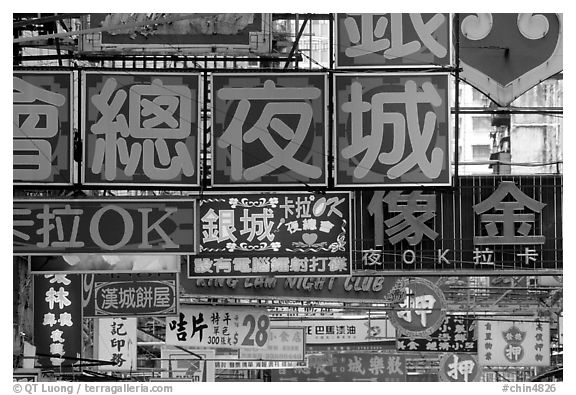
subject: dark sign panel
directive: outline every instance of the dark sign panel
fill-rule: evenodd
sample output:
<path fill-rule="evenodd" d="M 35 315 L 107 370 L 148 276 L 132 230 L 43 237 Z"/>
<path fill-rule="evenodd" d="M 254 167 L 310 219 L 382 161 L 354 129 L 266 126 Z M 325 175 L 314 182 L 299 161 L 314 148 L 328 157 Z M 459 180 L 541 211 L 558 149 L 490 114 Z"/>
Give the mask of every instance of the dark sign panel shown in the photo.
<path fill-rule="evenodd" d="M 308 73 L 288 74 L 284 73 L 234 74 L 215 73 L 212 77 L 212 119 L 213 185 L 296 185 L 327 185 L 327 134 L 328 130 L 327 99 L 327 75 L 323 73 Z"/>
<path fill-rule="evenodd" d="M 334 151 L 336 167 L 335 186 L 430 185 L 450 185 L 451 181 L 449 156 L 450 108 L 448 74 L 398 73 L 381 74 L 342 74 L 334 76 L 335 107 L 334 112 Z"/>
<path fill-rule="evenodd" d="M 34 275 L 34 343 L 38 357 L 37 363 L 43 367 L 69 367 L 78 362 L 74 359 L 69 359 L 65 357 L 80 358 L 82 350 L 82 281 L 80 275 L 70 274 L 53 274 L 49 275 Z"/>
<path fill-rule="evenodd" d="M 55 255 L 81 253 L 164 253 L 195 253 L 195 200 L 187 199 L 171 199 L 154 200 L 150 199 L 50 200 L 38 200 L 15 200 L 13 206 L 13 253 L 19 255 Z"/>
<path fill-rule="evenodd" d="M 178 300 L 178 288 L 177 273 L 123 273 L 119 274 L 83 274 L 83 311 L 84 317 L 96 317 L 117 316 L 121 317 L 153 315 L 157 317 L 168 316 L 173 316 L 177 314 Z"/>
<path fill-rule="evenodd" d="M 82 182 L 87 185 L 152 185 L 199 186 L 199 161 L 200 73 L 182 73 L 118 72 L 111 73 L 87 71 L 82 74 L 83 133 L 84 151 Z"/>
<path fill-rule="evenodd" d="M 289 193 L 234 194 L 206 196 L 201 200 L 199 208 L 200 228 L 200 254 L 189 258 L 189 277 L 250 277 L 266 275 L 283 276 L 350 276 L 351 259 L 350 238 L 350 193 L 326 193 L 321 195 L 311 193 L 295 192 Z"/>
<path fill-rule="evenodd" d="M 374 382 L 406 382 L 406 360 L 404 355 L 387 353 L 373 353 L 349 352 L 347 353 L 339 353 L 309 356 L 308 368 L 280 369 L 271 373 L 273 382 L 355 382 L 359 381 Z"/>
<path fill-rule="evenodd" d="M 421 66 L 430 67 L 451 65 L 450 15 L 441 13 L 432 14 L 410 13 L 399 13 L 371 14 L 358 13 L 354 14 L 336 14 L 336 67 L 345 68 L 357 68 L 366 67 L 371 68 L 393 66 L 408 67 Z"/>
<path fill-rule="evenodd" d="M 184 294 L 199 297 L 224 298 L 269 299 L 292 300 L 316 300 L 346 302 L 357 302 L 394 303 L 404 300 L 404 290 L 396 277 L 312 277 L 268 278 L 264 277 L 250 278 L 206 279 L 191 279 L 181 275 L 180 286 Z"/>
<path fill-rule="evenodd" d="M 105 28 L 103 32 L 83 36 L 81 50 L 85 52 L 117 52 L 128 53 L 133 52 L 177 53 L 269 53 L 271 49 L 271 14 L 249 13 L 199 13 L 183 14 L 161 13 L 101 13 L 97 14 L 89 14 L 89 21 L 86 28 Z"/>
<path fill-rule="evenodd" d="M 470 317 L 453 315 L 448 315 L 438 330 L 433 333 L 427 338 L 413 338 L 403 335 L 398 338 L 396 343 L 398 351 L 419 352 L 468 352 L 477 353 L 477 338 L 475 333 L 476 325 L 474 318 Z"/>
<path fill-rule="evenodd" d="M 72 138 L 73 134 L 72 113 L 72 71 L 53 71 L 49 72 L 31 71 L 14 71 L 13 76 L 13 178 L 14 184 L 32 184 L 69 185 L 73 182 L 72 175 Z"/>
<path fill-rule="evenodd" d="M 517 270 L 536 271 L 544 269 L 562 270 L 562 176 L 460 176 L 458 189 L 449 190 L 427 190 L 421 189 L 364 191 L 360 193 L 357 216 L 361 229 L 357 249 L 363 251 L 354 269 L 386 273 L 397 271 L 435 272 L 439 270 L 495 271 Z"/>
<path fill-rule="evenodd" d="M 500 106 L 505 107 L 528 90 L 563 70 L 563 14 L 547 13 L 483 13 L 475 14 L 459 13 L 459 26 L 455 26 L 455 33 L 459 34 L 460 46 L 459 58 L 462 69 L 459 77 L 485 94 Z M 506 51 L 496 49 L 505 47 Z"/>

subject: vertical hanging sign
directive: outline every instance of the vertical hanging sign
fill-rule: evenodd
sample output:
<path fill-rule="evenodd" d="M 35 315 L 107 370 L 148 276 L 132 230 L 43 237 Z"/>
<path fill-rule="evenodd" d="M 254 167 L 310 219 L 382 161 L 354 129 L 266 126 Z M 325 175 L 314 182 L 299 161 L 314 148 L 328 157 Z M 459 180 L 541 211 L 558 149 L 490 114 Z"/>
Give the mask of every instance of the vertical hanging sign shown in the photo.
<path fill-rule="evenodd" d="M 327 184 L 327 135 L 328 131 L 327 100 L 327 75 L 323 73 L 276 74 L 272 73 L 231 74 L 215 73 L 212 79 L 212 150 L 213 156 L 212 183 L 219 186 L 242 185 L 275 186 L 279 184 L 301 186 Z"/>
<path fill-rule="evenodd" d="M 405 185 L 451 185 L 450 147 L 450 108 L 448 74 L 389 73 L 385 74 L 342 74 L 334 76 L 335 107 L 334 146 L 336 177 L 335 186 L 359 187 Z"/>
<path fill-rule="evenodd" d="M 34 342 L 38 359 L 38 364 L 44 367 L 69 367 L 77 362 L 80 357 L 82 348 L 82 285 L 81 274 L 46 274 L 46 275 L 33 275 L 34 285 Z"/>
<path fill-rule="evenodd" d="M 200 100 L 200 73 L 100 72 L 86 72 L 82 73 L 82 126 L 84 149 L 82 172 L 82 184 L 90 185 L 166 186 L 199 186 Z"/>
<path fill-rule="evenodd" d="M 100 318 L 95 320 L 96 327 L 95 332 L 97 336 L 95 343 L 97 346 L 97 359 L 104 361 L 109 361 L 114 364 L 108 365 L 102 365 L 99 369 L 103 371 L 115 371 L 119 372 L 133 371 L 137 369 L 137 318 L 113 317 L 115 318 Z"/>
<path fill-rule="evenodd" d="M 56 185 L 69 185 L 73 183 L 72 175 L 73 167 L 72 142 L 73 138 L 72 103 L 72 83 L 73 75 L 71 71 L 53 71 L 49 72 L 27 71 L 14 71 L 13 76 L 13 181 L 15 185 L 41 185 L 45 184 Z"/>

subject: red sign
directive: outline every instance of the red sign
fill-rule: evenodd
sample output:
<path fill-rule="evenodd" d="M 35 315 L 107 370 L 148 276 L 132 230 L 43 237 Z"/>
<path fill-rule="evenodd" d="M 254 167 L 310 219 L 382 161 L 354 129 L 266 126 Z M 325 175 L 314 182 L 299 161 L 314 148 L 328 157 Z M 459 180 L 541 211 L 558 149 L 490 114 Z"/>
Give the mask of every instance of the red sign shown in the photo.
<path fill-rule="evenodd" d="M 460 22 L 458 27 L 460 52 L 461 78 L 485 94 L 501 106 L 507 106 L 532 87 L 563 70 L 563 21 L 562 14 L 543 14 L 482 13 L 478 14 L 459 14 Z"/>

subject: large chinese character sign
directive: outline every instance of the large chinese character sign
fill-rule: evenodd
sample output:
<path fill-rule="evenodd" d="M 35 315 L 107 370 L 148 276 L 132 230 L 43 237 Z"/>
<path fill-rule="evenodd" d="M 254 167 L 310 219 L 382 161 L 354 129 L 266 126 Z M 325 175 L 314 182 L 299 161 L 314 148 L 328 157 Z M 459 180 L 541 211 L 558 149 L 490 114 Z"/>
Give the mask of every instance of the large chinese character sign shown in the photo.
<path fill-rule="evenodd" d="M 268 185 L 326 185 L 327 179 L 326 163 L 327 147 L 327 102 L 326 75 L 318 73 L 278 74 L 213 74 L 212 94 L 213 185 L 238 185 L 247 184 Z"/>
<path fill-rule="evenodd" d="M 190 199 L 174 200 L 124 200 L 120 199 L 98 200 L 16 200 L 13 206 L 13 250 L 14 254 L 55 255 L 81 253 L 172 253 L 195 252 L 195 201 Z"/>
<path fill-rule="evenodd" d="M 66 185 L 72 183 L 72 139 L 73 135 L 72 114 L 72 72 L 62 71 L 41 72 L 15 71 L 13 75 L 13 179 L 15 184 L 37 184 Z"/>
<path fill-rule="evenodd" d="M 341 68 L 380 67 L 393 66 L 397 67 L 424 66 L 446 66 L 450 64 L 451 56 L 449 14 L 392 13 L 386 14 L 362 14 L 337 14 L 336 19 L 337 48 L 336 55 L 336 66 Z"/>
<path fill-rule="evenodd" d="M 38 359 L 38 364 L 44 367 L 69 367 L 77 362 L 82 351 L 82 306 L 81 302 L 82 288 L 81 276 L 76 274 L 47 274 L 47 275 L 33 275 L 34 295 L 34 342 Z"/>
<path fill-rule="evenodd" d="M 335 126 L 334 137 L 337 186 L 420 185 L 449 185 L 451 181 L 449 158 L 449 132 L 450 128 L 448 74 L 398 74 L 374 75 L 347 74 L 334 76 L 335 92 Z"/>
<path fill-rule="evenodd" d="M 190 257 L 189 275 L 197 277 L 247 277 L 272 275 L 281 276 L 350 276 L 351 252 L 349 237 L 350 213 L 350 193 L 328 193 L 324 195 L 294 192 L 279 194 L 236 194 L 212 196 L 203 199 L 200 205 L 201 247 L 200 256 Z"/>
<path fill-rule="evenodd" d="M 440 380 L 446 382 L 467 382 L 478 381 L 482 373 L 482 369 L 475 355 L 464 353 L 452 353 L 448 354 L 444 354 L 440 359 L 439 374 Z"/>
<path fill-rule="evenodd" d="M 106 185 L 110 184 L 129 185 L 164 185 L 199 186 L 199 166 L 198 162 L 199 140 L 199 118 L 200 108 L 199 99 L 200 74 L 180 73 L 168 73 L 156 74 L 139 72 L 121 73 L 85 72 L 82 79 L 83 93 L 82 104 L 83 138 L 84 144 L 83 183 L 90 185 Z"/>
<path fill-rule="evenodd" d="M 118 318 L 102 318 L 95 320 L 95 335 L 94 343 L 98 360 L 104 361 L 110 361 L 110 365 L 101 365 L 100 371 L 118 371 L 129 372 L 137 369 L 137 318 L 116 317 Z"/>

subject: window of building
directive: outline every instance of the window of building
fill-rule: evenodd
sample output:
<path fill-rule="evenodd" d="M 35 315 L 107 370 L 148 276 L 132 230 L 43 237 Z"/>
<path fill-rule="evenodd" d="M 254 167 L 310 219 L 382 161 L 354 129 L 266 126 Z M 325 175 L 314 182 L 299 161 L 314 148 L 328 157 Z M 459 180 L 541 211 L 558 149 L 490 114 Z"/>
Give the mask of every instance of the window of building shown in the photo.
<path fill-rule="evenodd" d="M 490 145 L 474 145 L 473 144 L 472 149 L 473 160 L 476 161 L 489 160 L 490 156 Z"/>

